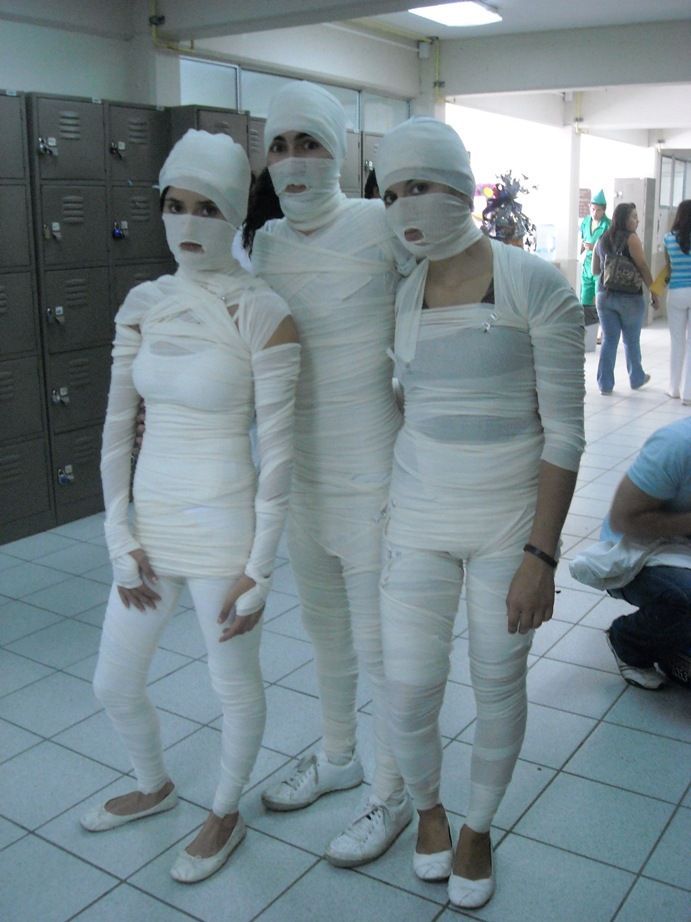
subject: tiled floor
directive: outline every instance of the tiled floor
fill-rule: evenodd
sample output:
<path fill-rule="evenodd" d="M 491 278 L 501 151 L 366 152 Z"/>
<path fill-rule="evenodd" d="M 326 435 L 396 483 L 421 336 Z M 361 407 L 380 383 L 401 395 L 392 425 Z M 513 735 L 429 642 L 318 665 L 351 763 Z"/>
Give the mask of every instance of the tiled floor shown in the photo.
<path fill-rule="evenodd" d="M 182 605 L 152 666 L 152 694 L 160 709 L 169 765 L 184 800 L 174 812 L 95 837 L 81 830 L 77 820 L 86 807 L 131 787 L 127 759 L 90 690 L 110 574 L 99 515 L 0 548 L 0 918 L 6 922 L 209 920 L 280 922 L 449 922 L 458 916 L 446 907 L 445 886 L 419 883 L 411 870 L 412 827 L 384 858 L 356 872 L 334 870 L 319 855 L 364 798 L 363 788 L 321 800 L 305 813 L 266 814 L 258 798 L 265 781 L 318 742 L 319 720 L 310 646 L 302 630 L 292 573 L 283 559 L 267 611 L 263 650 L 269 717 L 264 745 L 242 808 L 250 829 L 247 841 L 221 873 L 194 888 L 174 883 L 167 874 L 174 855 L 200 823 L 212 795 L 219 752 L 218 707 L 209 687 L 200 635 L 192 613 Z M 678 687 L 647 694 L 622 683 L 601 632 L 626 606 L 571 580 L 566 559 L 559 568 L 556 618 L 536 634 L 529 676 L 530 713 L 528 734 L 511 788 L 496 818 L 498 886 L 494 900 L 471 917 L 494 922 L 681 922 L 691 917 L 691 795 L 688 791 L 691 695 Z M 594 383 L 595 355 L 588 355 L 587 448 L 564 540 L 565 559 L 595 536 L 616 484 L 648 433 L 690 411 L 664 395 L 668 337 L 661 324 L 643 332 L 643 350 L 653 383 L 638 394 L 629 392 L 621 364 L 614 396 L 601 398 Z M 463 618 L 458 619 L 459 635 L 442 722 L 446 746 L 443 796 L 458 827 L 465 809 L 473 715 Z M 371 776 L 371 720 L 366 687 L 361 690 L 361 751 Z"/>

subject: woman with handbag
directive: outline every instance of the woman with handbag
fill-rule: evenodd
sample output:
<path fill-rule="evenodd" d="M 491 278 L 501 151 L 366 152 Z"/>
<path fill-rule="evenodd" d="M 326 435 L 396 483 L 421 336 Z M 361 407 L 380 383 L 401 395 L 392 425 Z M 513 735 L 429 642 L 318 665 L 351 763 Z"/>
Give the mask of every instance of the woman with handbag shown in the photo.
<path fill-rule="evenodd" d="M 687 406 L 691 405 L 691 249 L 690 245 L 691 231 L 691 199 L 686 199 L 679 204 L 672 230 L 665 236 L 664 241 L 669 290 L 667 298 L 667 308 L 668 322 L 671 341 L 670 362 L 670 382 L 667 394 L 674 398 L 681 398 L 682 404 Z"/>
<path fill-rule="evenodd" d="M 593 253 L 592 266 L 593 274 L 599 276 L 596 303 L 603 339 L 597 374 L 598 386 L 602 395 L 610 395 L 614 387 L 614 369 L 620 336 L 623 337 L 627 367 L 631 389 L 636 391 L 649 382 L 651 376 L 644 372 L 641 361 L 640 337 L 645 311 L 643 284 L 650 288 L 653 279 L 645 258 L 641 241 L 636 232 L 639 222 L 635 203 L 620 203 L 614 210 L 611 226 L 599 240 Z M 651 293 L 652 304 L 656 310 L 659 306 L 657 296 Z"/>

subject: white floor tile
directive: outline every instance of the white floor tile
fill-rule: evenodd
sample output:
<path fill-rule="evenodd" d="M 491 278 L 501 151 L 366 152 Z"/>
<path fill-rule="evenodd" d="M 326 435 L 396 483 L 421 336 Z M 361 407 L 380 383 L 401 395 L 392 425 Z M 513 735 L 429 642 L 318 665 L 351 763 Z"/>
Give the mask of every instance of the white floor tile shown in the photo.
<path fill-rule="evenodd" d="M 5 721 L 0 719 L 0 762 L 3 762 L 41 742 L 43 738 L 39 736 Z"/>
<path fill-rule="evenodd" d="M 194 662 L 149 685 L 149 693 L 154 705 L 191 720 L 206 724 L 217 718 L 221 713 L 221 704 L 212 689 L 207 665 L 203 663 Z"/>
<path fill-rule="evenodd" d="M 50 532 L 43 532 L 0 546 L 2 553 L 16 557 L 22 560 L 31 561 L 50 553 L 74 546 L 75 540 Z"/>
<path fill-rule="evenodd" d="M 53 534 L 63 535 L 78 540 L 86 541 L 103 535 L 103 531 L 104 513 L 98 513 L 88 517 L 58 526 L 50 532 Z"/>
<path fill-rule="evenodd" d="M 7 820 L 0 817 L 0 850 L 17 841 L 27 835 L 26 830 Z"/>
<path fill-rule="evenodd" d="M 98 604 L 106 602 L 110 593 L 110 587 L 78 576 L 70 576 L 66 578 L 63 574 L 43 568 L 48 573 L 53 573 L 61 577 L 63 581 L 57 585 L 35 592 L 31 592 L 24 597 L 25 601 L 34 605 L 65 616 L 71 616 L 84 612 Z"/>
<path fill-rule="evenodd" d="M 646 879 L 641 877 L 636 883 L 616 918 L 616 922 L 671 922 L 686 922 L 689 917 L 691 898 L 688 892 Z"/>
<path fill-rule="evenodd" d="M 149 922 L 189 922 L 190 917 L 126 884 L 122 884 L 75 917 L 74 922 L 139 922 L 145 920 Z"/>
<path fill-rule="evenodd" d="M 106 549 L 98 546 L 81 542 L 73 546 L 58 550 L 39 558 L 36 562 L 44 566 L 63 571 L 75 575 L 82 575 L 88 571 L 109 563 L 109 557 Z"/>
<path fill-rule="evenodd" d="M 671 684 L 662 689 L 652 692 L 629 686 L 606 717 L 606 721 L 691 743 L 691 722 L 689 718 L 689 690 Z"/>
<path fill-rule="evenodd" d="M 265 732 L 263 744 L 269 748 L 287 755 L 296 755 L 314 744 L 321 736 L 321 713 L 319 703 L 314 698 L 277 686 L 271 686 L 267 691 L 267 711 L 272 715 Z"/>
<path fill-rule="evenodd" d="M 545 654 L 548 659 L 575 664 L 614 673 L 619 675 L 619 671 L 606 642 L 605 634 L 602 630 L 576 625 Z"/>
<path fill-rule="evenodd" d="M 18 600 L 9 600 L 7 604 L 0 606 L 0 645 L 6 645 L 20 638 L 60 621 L 62 616 L 35 607 Z"/>
<path fill-rule="evenodd" d="M 19 562 L 17 566 L 13 566 L 0 573 L 0 593 L 11 598 L 25 598 L 47 587 L 52 587 L 66 580 L 67 575 L 58 571 L 43 567 L 30 562 Z"/>
<path fill-rule="evenodd" d="M 313 651 L 310 643 L 271 633 L 267 631 L 262 636 L 260 651 L 260 658 L 263 678 L 269 682 L 275 682 L 286 676 L 313 659 Z"/>
<path fill-rule="evenodd" d="M 689 846 L 691 842 L 691 810 L 683 807 L 677 812 L 645 867 L 643 872 L 645 876 L 686 888 L 691 892 L 691 863 L 689 859 Z M 691 907 L 691 894 L 688 902 Z"/>
<path fill-rule="evenodd" d="M 74 621 L 68 618 L 13 642 L 6 649 L 51 667 L 62 668 L 70 665 L 96 652 L 100 643 L 100 630 L 86 623 Z"/>
<path fill-rule="evenodd" d="M 591 592 L 564 588 L 555 595 L 554 613 L 553 618 L 562 621 L 578 624 L 598 602 L 599 598 Z"/>
<path fill-rule="evenodd" d="M 521 752 L 521 758 L 542 765 L 560 769 L 596 725 L 594 719 L 557 710 L 531 703 L 528 710 L 528 720 L 526 734 Z"/>
<path fill-rule="evenodd" d="M 626 686 L 619 675 L 568 663 L 543 658 L 528 672 L 528 695 L 529 701 L 586 716 L 600 718 L 605 714 Z"/>
<path fill-rule="evenodd" d="M 42 736 L 51 736 L 87 717 L 101 709 L 93 694 L 89 683 L 61 673 L 53 673 L 30 685 L 0 699 L 0 716 Z"/>
<path fill-rule="evenodd" d="M 6 696 L 13 692 L 50 674 L 53 670 L 45 666 L 4 650 L 0 650 L 0 717 L 2 713 L 2 696 Z"/>

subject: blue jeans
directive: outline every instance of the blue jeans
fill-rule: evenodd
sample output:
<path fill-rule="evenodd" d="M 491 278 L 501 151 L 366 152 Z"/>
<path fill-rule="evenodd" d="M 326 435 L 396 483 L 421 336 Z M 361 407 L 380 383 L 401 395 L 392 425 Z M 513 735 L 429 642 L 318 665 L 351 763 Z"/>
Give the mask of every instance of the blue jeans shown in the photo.
<path fill-rule="evenodd" d="M 616 596 L 638 607 L 637 611 L 614 620 L 610 628 L 610 640 L 616 652 L 627 664 L 640 668 L 649 668 L 656 662 L 663 661 L 678 653 L 684 653 L 691 649 L 691 569 L 666 566 L 650 566 L 644 568 L 632 582 L 616 592 Z"/>
<path fill-rule="evenodd" d="M 629 294 L 618 292 L 597 291 L 596 304 L 603 337 L 597 374 L 597 380 L 600 391 L 611 392 L 614 386 L 614 369 L 620 336 L 623 336 L 627 368 L 631 389 L 637 389 L 645 382 L 645 375 L 641 363 L 640 336 L 645 310 L 644 295 Z"/>

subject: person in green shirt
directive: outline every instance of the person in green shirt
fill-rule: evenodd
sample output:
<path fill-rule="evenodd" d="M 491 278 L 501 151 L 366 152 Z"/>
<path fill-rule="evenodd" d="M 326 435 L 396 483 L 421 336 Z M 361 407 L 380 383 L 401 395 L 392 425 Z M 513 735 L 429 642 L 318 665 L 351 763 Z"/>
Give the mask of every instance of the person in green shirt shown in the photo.
<path fill-rule="evenodd" d="M 596 278 L 592 272 L 592 253 L 598 240 L 610 226 L 611 221 L 606 215 L 606 201 L 604 193 L 601 189 L 591 200 L 590 207 L 590 214 L 582 219 L 580 226 L 580 238 L 581 242 L 580 251 L 583 261 L 582 265 L 580 298 L 584 309 L 584 316 L 586 328 L 598 324 L 598 318 L 595 306 Z M 586 331 L 586 351 L 595 351 L 595 337 L 593 334 L 591 344 Z"/>

